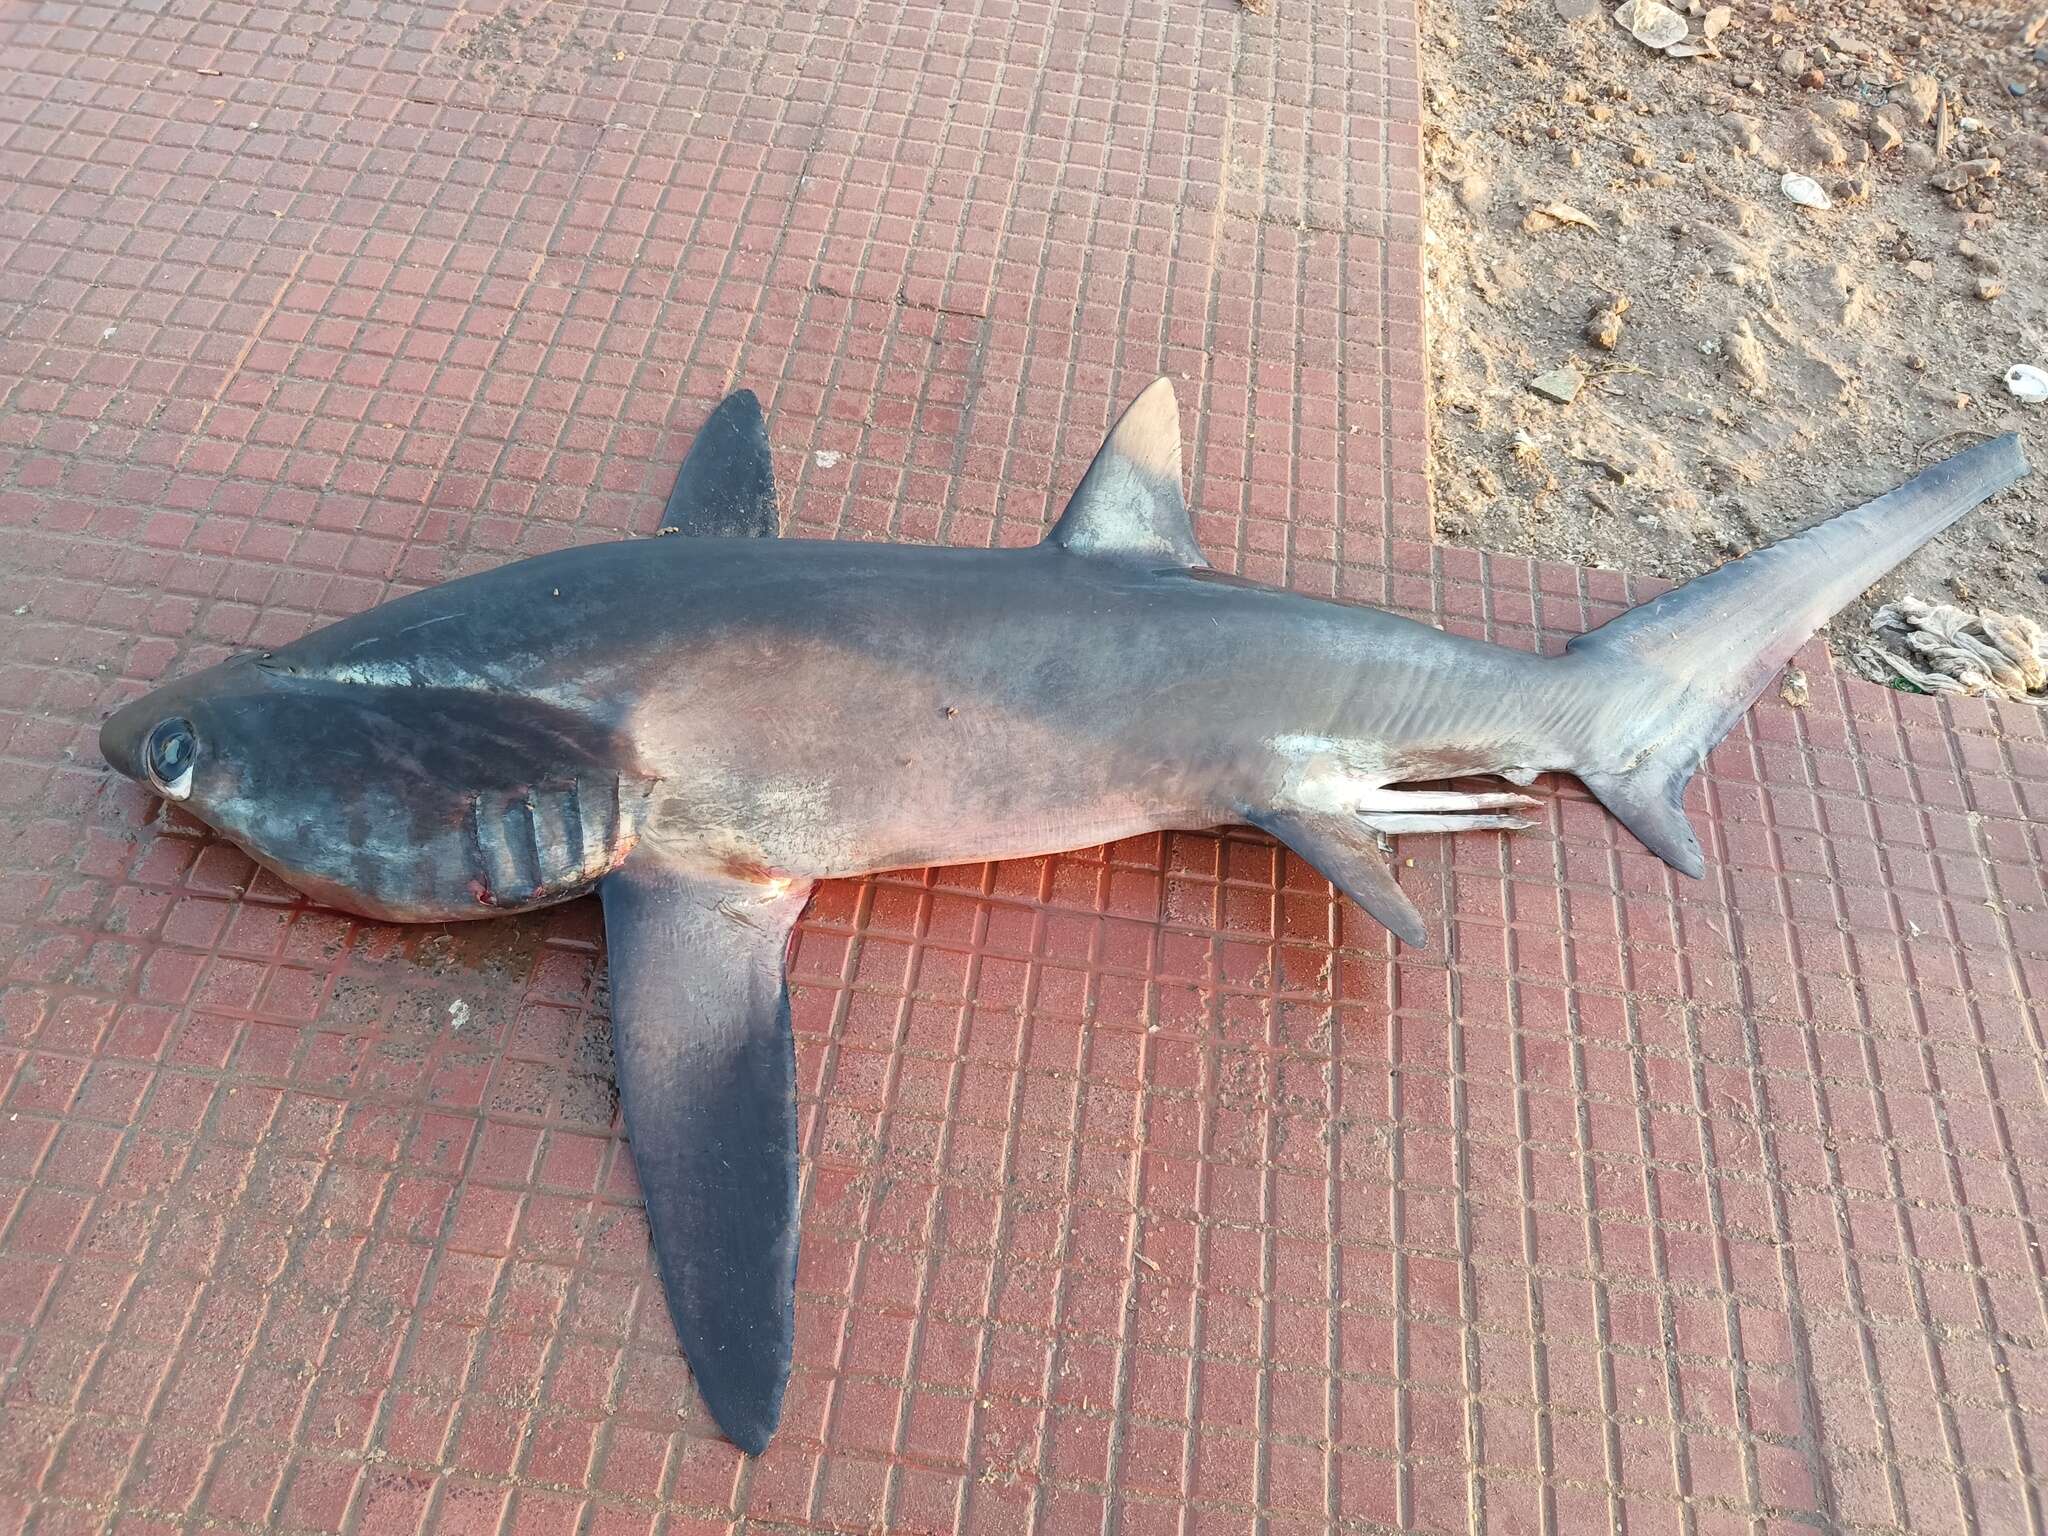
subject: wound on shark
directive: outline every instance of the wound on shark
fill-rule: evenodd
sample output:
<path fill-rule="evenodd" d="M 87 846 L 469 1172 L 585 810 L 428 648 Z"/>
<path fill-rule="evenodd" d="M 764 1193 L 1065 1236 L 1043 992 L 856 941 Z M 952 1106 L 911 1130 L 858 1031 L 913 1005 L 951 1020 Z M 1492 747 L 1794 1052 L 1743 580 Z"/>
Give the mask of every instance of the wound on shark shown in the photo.
<path fill-rule="evenodd" d="M 1123 414 L 1044 543 L 1028 549 L 972 549 L 781 539 L 767 434 L 754 396 L 734 393 L 708 419 L 678 475 L 659 538 L 568 549 L 415 592 L 267 653 L 238 655 L 121 708 L 100 735 L 108 763 L 193 814 L 314 900 L 376 920 L 445 923 L 599 894 L 607 932 L 618 1086 L 668 1308 L 708 1409 L 737 1446 L 758 1455 L 777 1426 L 790 1367 L 799 1227 L 795 1061 L 784 967 L 792 930 L 816 881 L 901 868 L 1051 854 L 1154 831 L 1250 823 L 1294 850 L 1405 944 L 1425 943 L 1425 924 L 1383 853 L 1383 835 L 1520 827 L 1538 774 L 1572 773 L 1652 852 L 1690 876 L 1705 863 L 1681 803 L 1694 772 L 1794 652 L 1834 613 L 1966 511 L 2028 472 L 2015 436 L 1974 445 L 1879 499 L 1680 586 L 1543 656 L 1470 640 L 1367 607 L 1314 598 L 1213 572 L 1196 543 L 1182 489 L 1180 424 L 1171 384 L 1160 379 Z M 1403 787 L 1480 776 L 1516 786 L 1485 793 Z"/>

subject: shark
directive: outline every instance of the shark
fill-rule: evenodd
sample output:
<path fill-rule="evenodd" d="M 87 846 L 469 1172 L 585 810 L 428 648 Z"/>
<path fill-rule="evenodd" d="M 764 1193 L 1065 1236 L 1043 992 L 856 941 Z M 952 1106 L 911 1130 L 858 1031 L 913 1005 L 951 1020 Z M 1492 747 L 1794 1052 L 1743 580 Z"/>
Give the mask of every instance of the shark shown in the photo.
<path fill-rule="evenodd" d="M 99 747 L 113 769 L 198 818 L 314 901 L 379 922 L 440 923 L 530 910 L 595 892 L 603 906 L 618 1092 L 667 1308 L 709 1414 L 742 1452 L 760 1455 L 777 1427 L 791 1363 L 800 1218 L 796 1075 L 786 965 L 794 928 L 817 881 L 898 869 L 1044 855 L 1169 829 L 1259 828 L 1298 854 L 1403 944 L 1424 944 L 1428 925 L 1386 856 L 1387 836 L 1525 827 L 1538 775 L 1571 773 L 1648 849 L 1688 876 L 1705 869 L 1682 799 L 1701 761 L 1824 621 L 1941 530 L 2028 471 L 2014 435 L 1975 444 L 1885 495 L 1657 596 L 1546 655 L 1488 644 L 1379 610 L 1263 585 L 1213 569 L 1198 546 L 1183 490 L 1181 425 L 1172 382 L 1160 378 L 1122 413 L 1044 541 L 1030 548 L 964 548 L 783 538 L 766 423 L 751 392 L 727 396 L 691 443 L 656 536 L 568 548 L 412 592 L 270 651 L 240 653 L 125 704 L 105 720 Z"/>

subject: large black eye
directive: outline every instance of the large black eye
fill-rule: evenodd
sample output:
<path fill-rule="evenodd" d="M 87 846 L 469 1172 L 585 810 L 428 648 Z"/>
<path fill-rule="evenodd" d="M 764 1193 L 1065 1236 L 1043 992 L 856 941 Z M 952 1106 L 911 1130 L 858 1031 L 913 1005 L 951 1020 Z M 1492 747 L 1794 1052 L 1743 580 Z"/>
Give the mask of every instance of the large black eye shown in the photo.
<path fill-rule="evenodd" d="M 171 799 L 182 799 L 189 793 L 197 741 L 188 722 L 179 718 L 162 721 L 151 733 L 145 751 L 145 764 L 152 783 L 159 792 Z"/>

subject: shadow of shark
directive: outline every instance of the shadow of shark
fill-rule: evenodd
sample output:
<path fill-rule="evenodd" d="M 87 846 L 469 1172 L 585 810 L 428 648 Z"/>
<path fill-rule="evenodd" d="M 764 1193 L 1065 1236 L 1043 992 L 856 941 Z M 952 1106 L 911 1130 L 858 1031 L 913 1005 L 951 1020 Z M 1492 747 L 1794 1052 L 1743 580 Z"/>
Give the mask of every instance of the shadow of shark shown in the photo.
<path fill-rule="evenodd" d="M 1197 546 L 1182 492 L 1178 407 L 1162 378 L 1121 417 L 1043 544 L 999 551 L 780 539 L 766 427 L 750 392 L 723 401 L 691 447 L 658 538 L 563 550 L 411 594 L 267 653 L 239 655 L 121 708 L 100 736 L 107 762 L 204 820 L 313 899 L 375 919 L 436 922 L 523 910 L 598 891 L 607 929 L 619 1090 L 670 1314 L 711 1414 L 737 1446 L 758 1455 L 777 1426 L 792 1353 L 798 1218 L 794 1059 L 784 968 L 791 932 L 816 880 L 899 868 L 1046 854 L 1159 830 L 1251 823 L 1286 843 L 1407 944 L 1425 942 L 1424 922 L 1382 854 L 1382 834 L 1522 827 L 1527 796 L 1399 788 L 1402 784 L 1490 774 L 1524 787 L 1545 770 L 1573 772 L 1650 850 L 1695 877 L 1704 860 L 1680 803 L 1694 770 L 1789 657 L 1828 617 L 1966 510 L 2027 472 L 2015 436 L 1971 447 L 1888 495 L 1656 598 L 1545 657 L 1480 643 L 1365 607 L 1312 598 L 1212 572 Z"/>

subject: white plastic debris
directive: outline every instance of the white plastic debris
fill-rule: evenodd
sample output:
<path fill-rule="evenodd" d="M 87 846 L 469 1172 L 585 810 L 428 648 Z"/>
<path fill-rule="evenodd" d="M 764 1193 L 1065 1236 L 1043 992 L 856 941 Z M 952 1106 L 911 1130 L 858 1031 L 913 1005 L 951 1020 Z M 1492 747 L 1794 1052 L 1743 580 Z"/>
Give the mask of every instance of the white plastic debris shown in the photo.
<path fill-rule="evenodd" d="M 835 467 L 841 462 L 843 454 L 836 450 L 817 450 L 814 455 L 814 461 L 817 467 L 827 469 Z"/>
<path fill-rule="evenodd" d="M 2048 372 L 2029 364 L 2014 364 L 2005 373 L 2004 382 L 2009 394 L 2024 403 L 2037 404 L 2048 400 Z"/>
<path fill-rule="evenodd" d="M 1831 199 L 1823 187 L 1813 178 L 1797 173 L 1786 173 L 1781 180 L 1781 191 L 1788 199 L 1801 206 L 1817 210 L 1826 210 L 1832 207 Z"/>
<path fill-rule="evenodd" d="M 1614 20 L 1646 47 L 1661 50 L 1683 40 L 1687 34 L 1687 24 L 1682 16 L 1658 0 L 1627 0 L 1614 12 Z"/>

